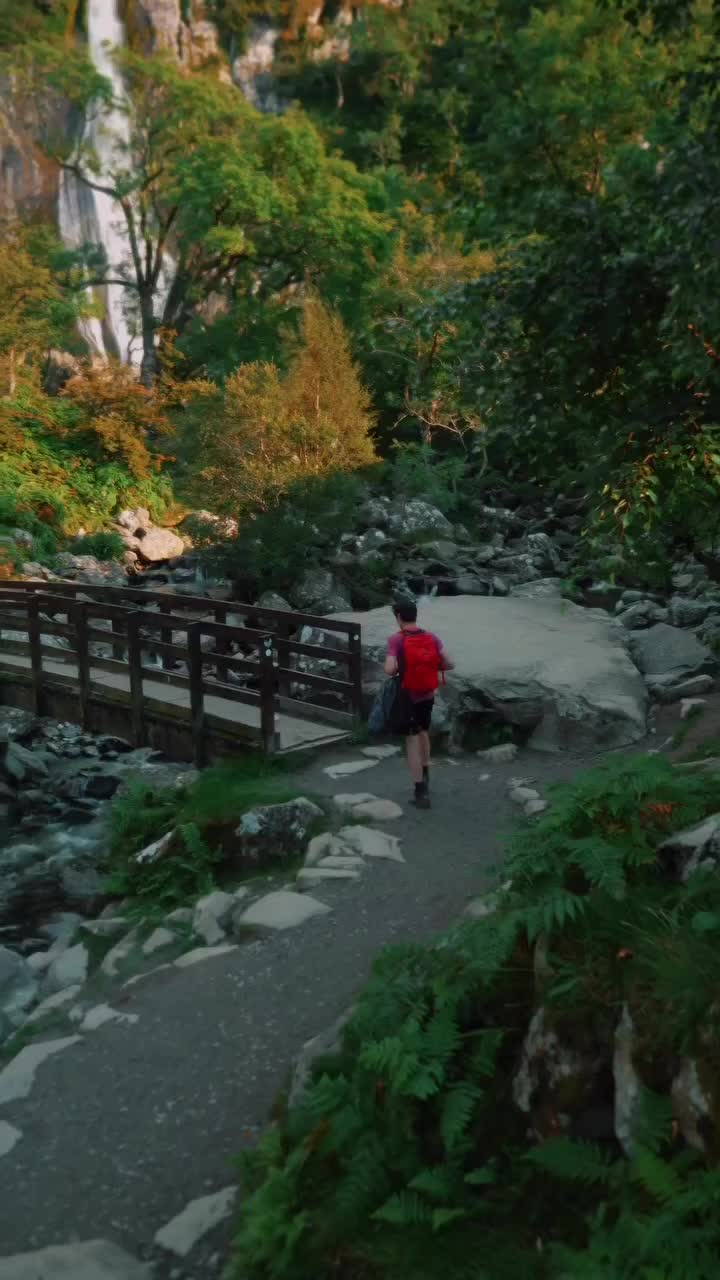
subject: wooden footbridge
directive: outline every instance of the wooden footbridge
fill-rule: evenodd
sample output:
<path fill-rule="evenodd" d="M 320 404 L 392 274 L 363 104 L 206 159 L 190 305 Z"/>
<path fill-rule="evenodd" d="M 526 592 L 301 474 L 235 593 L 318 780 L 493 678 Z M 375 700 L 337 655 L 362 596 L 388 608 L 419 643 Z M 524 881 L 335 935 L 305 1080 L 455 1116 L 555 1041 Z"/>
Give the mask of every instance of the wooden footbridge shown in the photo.
<path fill-rule="evenodd" d="M 87 730 L 127 737 L 137 746 L 154 745 L 176 759 L 192 759 L 198 765 L 249 744 L 269 754 L 313 747 L 346 738 L 362 707 L 360 627 L 333 618 L 258 607 L 230 600 L 65 582 L 9 581 L 0 584 L 0 702 L 78 723 Z"/>

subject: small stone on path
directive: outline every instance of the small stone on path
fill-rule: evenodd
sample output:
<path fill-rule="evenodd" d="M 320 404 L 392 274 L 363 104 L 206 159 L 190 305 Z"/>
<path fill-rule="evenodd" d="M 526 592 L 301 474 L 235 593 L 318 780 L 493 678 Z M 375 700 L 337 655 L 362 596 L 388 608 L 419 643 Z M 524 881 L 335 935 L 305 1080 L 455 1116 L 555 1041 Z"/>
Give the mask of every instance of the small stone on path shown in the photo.
<path fill-rule="evenodd" d="M 142 951 L 144 955 L 152 955 L 158 950 L 178 942 L 177 935 L 171 930 L 160 926 L 155 928 L 143 944 Z"/>
<path fill-rule="evenodd" d="M 22 1133 L 19 1129 L 0 1119 L 0 1158 L 10 1153 L 17 1143 L 22 1137 Z"/>
<path fill-rule="evenodd" d="M 405 861 L 400 850 L 400 840 L 396 837 L 364 826 L 351 826 L 341 829 L 339 836 L 343 842 L 362 857 L 378 858 L 400 862 Z"/>
<path fill-rule="evenodd" d="M 287 890 L 278 890 L 270 893 L 257 901 L 236 918 L 237 923 L 244 926 L 280 930 L 296 927 L 316 916 L 328 913 L 330 909 L 327 905 L 307 895 Z"/>
<path fill-rule="evenodd" d="M 389 744 L 387 745 L 382 745 L 366 747 L 362 749 L 362 754 L 374 760 L 380 760 L 389 758 L 400 753 L 400 746 Z"/>
<path fill-rule="evenodd" d="M 529 817 L 536 816 L 544 812 L 548 806 L 548 802 L 540 798 L 528 800 L 524 806 L 524 814 Z"/>
<path fill-rule="evenodd" d="M 313 868 L 305 868 L 298 873 L 297 879 L 299 883 L 313 883 L 325 880 L 354 880 L 359 878 L 359 873 L 355 870 L 318 866 Z"/>
<path fill-rule="evenodd" d="M 37 1005 L 33 1011 L 29 1014 L 26 1023 L 36 1022 L 49 1013 L 73 1001 L 81 990 L 81 984 L 75 984 L 47 997 Z"/>
<path fill-rule="evenodd" d="M 213 946 L 223 941 L 225 937 L 224 923 L 228 920 L 237 902 L 232 894 L 219 890 L 214 890 L 198 900 L 195 906 L 192 925 L 193 933 L 203 940 L 206 946 Z"/>
<path fill-rule="evenodd" d="M 375 759 L 366 759 L 363 760 L 341 763 L 326 767 L 323 771 L 326 775 L 332 779 L 337 779 L 367 770 L 376 766 L 380 762 Z"/>
<path fill-rule="evenodd" d="M 76 1035 L 32 1044 L 25 1047 L 0 1073 L 0 1105 L 28 1097 L 31 1091 L 37 1070 L 42 1063 L 50 1057 L 81 1041 L 83 1037 Z"/>
<path fill-rule="evenodd" d="M 219 1191 L 193 1200 L 176 1216 L 157 1232 L 154 1239 L 156 1244 L 180 1257 L 185 1257 L 205 1234 L 221 1223 L 231 1212 L 237 1193 L 236 1186 L 231 1186 Z"/>
<path fill-rule="evenodd" d="M 174 961 L 175 967 L 182 968 L 190 967 L 197 963 L 238 950 L 236 944 L 227 943 L 212 947 L 202 947 L 196 948 L 184 954 Z"/>
<path fill-rule="evenodd" d="M 403 810 L 399 805 L 389 799 L 374 799 L 355 806 L 351 811 L 351 816 L 372 821 L 384 821 L 400 819 L 403 815 Z"/>
<path fill-rule="evenodd" d="M 127 1014 L 117 1011 L 107 1004 L 99 1004 L 88 1011 L 84 1016 L 80 1026 L 80 1031 L 94 1031 L 110 1022 L 118 1022 L 132 1025 L 138 1022 L 138 1014 Z"/>
<path fill-rule="evenodd" d="M 134 928 L 107 953 L 102 962 L 101 969 L 106 976 L 113 977 L 117 976 L 119 968 L 130 955 L 135 945 L 139 929 Z"/>
<path fill-rule="evenodd" d="M 17 1254 L 0 1259 L 0 1280 L 151 1280 L 152 1271 L 149 1265 L 141 1263 L 113 1242 L 102 1240 L 95 1240 L 86 1242 L 52 1246 L 29 1253 Z"/>
<path fill-rule="evenodd" d="M 335 806 L 342 811 L 351 812 L 358 804 L 375 800 L 377 797 L 371 793 L 342 793 L 337 795 L 333 798 Z"/>
<path fill-rule="evenodd" d="M 327 856 L 340 856 L 348 852 L 345 847 L 332 832 L 326 832 L 314 837 L 309 843 L 305 854 L 304 865 L 310 867 L 317 865 Z"/>

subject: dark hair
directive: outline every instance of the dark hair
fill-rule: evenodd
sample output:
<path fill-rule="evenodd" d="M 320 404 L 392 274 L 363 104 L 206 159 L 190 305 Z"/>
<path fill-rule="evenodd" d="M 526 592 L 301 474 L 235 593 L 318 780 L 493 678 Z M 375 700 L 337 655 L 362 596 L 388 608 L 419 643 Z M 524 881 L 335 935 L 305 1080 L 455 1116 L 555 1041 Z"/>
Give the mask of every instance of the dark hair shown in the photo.
<path fill-rule="evenodd" d="M 414 601 L 404 600 L 395 602 L 393 607 L 396 618 L 401 622 L 410 623 L 416 622 L 417 618 L 417 605 Z"/>

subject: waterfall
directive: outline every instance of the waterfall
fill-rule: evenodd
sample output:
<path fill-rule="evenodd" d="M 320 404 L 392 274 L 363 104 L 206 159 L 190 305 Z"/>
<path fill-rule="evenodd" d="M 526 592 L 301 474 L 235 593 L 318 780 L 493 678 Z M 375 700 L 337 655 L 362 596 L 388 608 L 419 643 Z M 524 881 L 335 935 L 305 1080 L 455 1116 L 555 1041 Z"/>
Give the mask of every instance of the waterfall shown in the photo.
<path fill-rule="evenodd" d="M 280 104 L 273 81 L 272 72 L 276 45 L 280 36 L 280 30 L 268 22 L 259 21 L 252 24 L 248 38 L 246 51 L 234 59 L 232 67 L 232 79 L 249 102 L 258 109 L 270 113 L 280 111 Z"/>
<path fill-rule="evenodd" d="M 74 175 L 63 170 L 61 174 L 59 202 L 59 230 L 65 244 L 75 249 L 88 242 L 104 247 L 110 274 L 117 278 L 132 277 L 130 248 L 122 212 L 110 195 L 91 189 Z M 125 30 L 118 13 L 118 0 L 88 0 L 86 21 L 89 52 L 96 70 L 111 83 L 115 101 L 122 104 L 126 95 L 123 80 L 113 56 L 114 51 L 125 45 Z M 138 343 L 133 341 L 127 318 L 128 290 L 117 284 L 108 284 L 102 288 L 105 305 L 104 323 L 95 318 L 81 322 L 81 331 L 92 350 L 101 355 L 115 354 L 123 361 L 138 365 L 141 355 Z M 127 114 L 117 105 L 108 110 L 97 109 L 89 114 L 84 127 L 83 140 L 93 148 L 98 158 L 99 172 L 93 175 L 101 182 L 112 173 L 126 169 L 129 161 L 130 123 Z"/>

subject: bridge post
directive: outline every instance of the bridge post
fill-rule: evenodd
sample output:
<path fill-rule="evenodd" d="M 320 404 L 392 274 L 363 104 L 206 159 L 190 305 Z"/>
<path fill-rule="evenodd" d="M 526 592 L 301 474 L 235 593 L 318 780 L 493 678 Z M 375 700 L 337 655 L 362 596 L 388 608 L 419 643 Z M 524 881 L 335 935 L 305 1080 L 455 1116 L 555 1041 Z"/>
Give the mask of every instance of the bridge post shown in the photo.
<path fill-rule="evenodd" d="M 72 611 L 75 629 L 76 647 L 76 657 L 78 673 L 78 691 L 80 719 L 83 730 L 89 730 L 90 708 L 89 702 L 90 696 L 90 680 L 87 607 L 84 602 L 75 603 Z"/>
<path fill-rule="evenodd" d="M 350 656 L 350 670 L 349 674 L 352 685 L 352 708 L 356 715 L 361 716 L 363 711 L 362 665 L 361 632 L 359 626 L 357 631 L 352 631 L 348 638 L 348 645 Z"/>
<path fill-rule="evenodd" d="M 204 713 L 203 660 L 201 644 L 201 622 L 190 623 L 187 628 L 188 666 L 190 689 L 190 707 L 194 762 L 197 768 L 203 768 L 206 761 Z"/>
<path fill-rule="evenodd" d="M 131 734 L 134 747 L 146 746 L 146 733 L 144 716 L 143 695 L 142 658 L 140 630 L 141 611 L 128 613 L 126 620 L 127 654 L 130 694 L 131 723 L 132 727 Z"/>
<path fill-rule="evenodd" d="M 260 692 L 261 736 L 263 751 L 266 756 L 273 755 L 275 748 L 275 677 L 273 655 L 273 636 L 262 637 L 260 644 Z"/>
<path fill-rule="evenodd" d="M 28 630 L 33 687 L 34 709 L 36 715 L 40 716 L 44 714 L 43 674 L 40 622 L 39 617 L 39 601 L 35 595 L 27 600 Z"/>
<path fill-rule="evenodd" d="M 218 657 L 216 660 L 216 680 L 228 683 L 228 666 Z M 214 613 L 215 621 L 219 624 L 226 624 L 228 611 L 227 606 L 223 605 L 215 606 Z M 228 649 L 228 642 L 223 639 L 216 639 L 215 644 L 216 653 L 220 654 L 227 653 Z"/>

